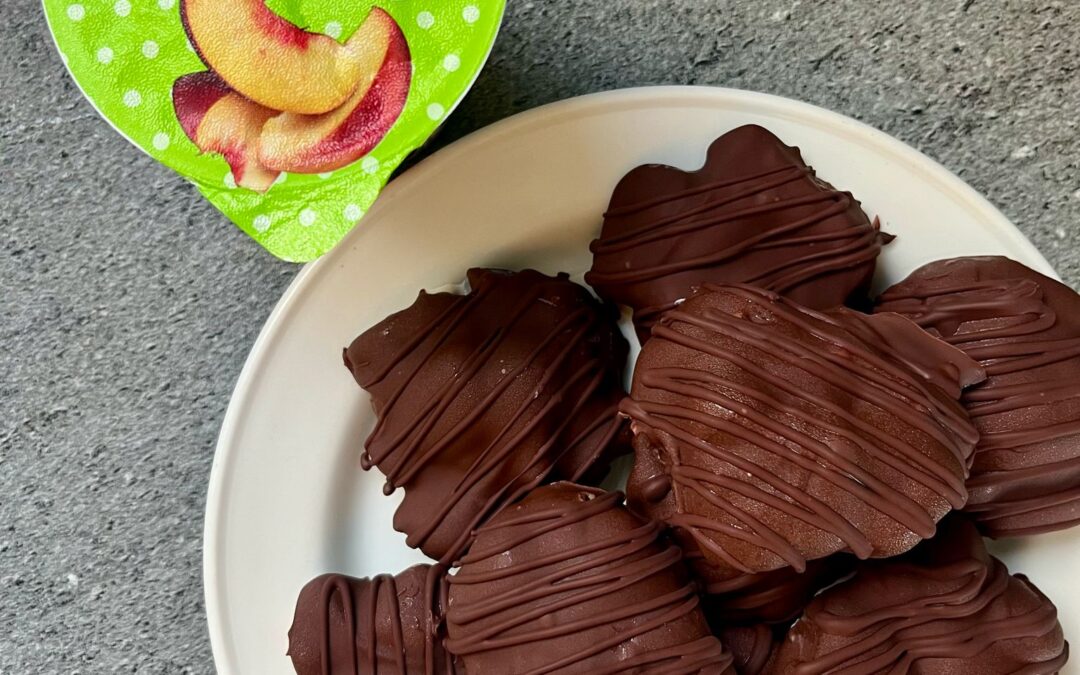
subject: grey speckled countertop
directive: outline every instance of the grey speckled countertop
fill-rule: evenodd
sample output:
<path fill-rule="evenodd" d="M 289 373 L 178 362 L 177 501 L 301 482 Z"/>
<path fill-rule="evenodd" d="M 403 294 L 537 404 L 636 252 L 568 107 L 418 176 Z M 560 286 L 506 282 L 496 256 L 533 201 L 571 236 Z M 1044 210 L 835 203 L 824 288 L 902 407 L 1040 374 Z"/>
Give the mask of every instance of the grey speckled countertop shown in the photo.
<path fill-rule="evenodd" d="M 0 2 L 0 303 L 0 673 L 213 673 L 202 604 L 201 539 L 205 490 L 217 431 L 242 362 L 263 321 L 298 268 L 270 258 L 199 197 L 191 186 L 123 141 L 84 101 L 54 53 L 37 1 Z M 678 0 L 580 0 L 554 3 L 511 0 L 504 30 L 486 72 L 438 140 L 442 144 L 517 111 L 586 92 L 657 83 L 713 84 L 765 91 L 811 102 L 856 117 L 918 147 L 966 179 L 1013 219 L 1073 286 L 1080 281 L 1080 2 L 1037 0 L 759 0 L 754 2 Z"/>

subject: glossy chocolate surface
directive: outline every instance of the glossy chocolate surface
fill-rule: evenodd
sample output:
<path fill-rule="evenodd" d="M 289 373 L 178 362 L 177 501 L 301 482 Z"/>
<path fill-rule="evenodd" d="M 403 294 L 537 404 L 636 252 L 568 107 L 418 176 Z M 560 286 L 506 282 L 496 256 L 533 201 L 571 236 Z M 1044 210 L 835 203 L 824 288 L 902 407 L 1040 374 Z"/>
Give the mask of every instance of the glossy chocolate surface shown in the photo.
<path fill-rule="evenodd" d="M 970 500 L 967 508 L 985 533 L 995 537 L 1024 535 L 1061 529 L 1080 523 L 1080 295 L 1068 287 L 1004 257 L 969 257 L 933 262 L 919 269 L 880 296 L 876 311 L 899 312 L 984 364 L 988 377 L 985 382 L 965 392 L 963 400 L 981 435 L 968 485 Z"/>
<path fill-rule="evenodd" d="M 529 269 L 521 272 L 473 269 L 467 274 L 471 290 L 467 295 L 422 292 L 412 306 L 391 316 L 360 335 L 345 352 L 345 362 L 359 384 L 370 393 L 378 421 L 366 442 L 362 466 L 378 468 L 386 477 L 386 493 L 403 487 L 405 496 L 394 517 L 394 528 L 407 534 L 408 544 L 445 563 L 451 563 L 465 550 L 473 529 L 504 505 L 515 501 L 535 486 L 551 480 L 591 480 L 606 469 L 607 457 L 625 443 L 625 426 L 616 416 L 628 346 L 617 330 L 614 308 L 600 303 L 564 275 L 550 277 Z"/>
<path fill-rule="evenodd" d="M 361 579 L 335 574 L 321 575 L 305 585 L 298 598 L 293 625 L 289 632 L 289 653 L 298 675 L 451 675 L 456 672 L 453 661 L 443 649 L 443 578 L 446 570 L 438 566 L 417 565 L 395 576 L 385 575 Z"/>
<path fill-rule="evenodd" d="M 1068 652 L 1053 603 L 1022 575 L 1010 576 L 1004 564 L 989 555 L 974 526 L 956 515 L 944 522 L 938 536 L 898 559 L 865 563 L 853 578 L 823 592 L 810 605 L 782 642 L 766 672 L 772 675 L 1042 675 L 1056 674 L 1067 662 Z"/>
<path fill-rule="evenodd" d="M 866 292 L 882 245 L 891 239 L 872 224 L 851 194 L 834 189 L 805 164 L 797 147 L 789 147 L 762 126 L 744 125 L 725 134 L 711 144 L 703 167 L 693 172 L 656 164 L 637 166 L 618 183 L 612 195 L 599 238 L 592 243 L 593 265 L 585 279 L 601 296 L 632 308 L 639 334 L 644 338 L 657 317 L 704 283 L 747 283 L 782 293 L 807 306 L 823 309 L 846 303 L 866 304 Z"/>
<path fill-rule="evenodd" d="M 632 420 L 636 461 L 628 484 L 631 507 L 668 523 L 688 549 L 696 549 L 721 578 L 790 566 L 801 573 L 812 560 L 843 551 L 862 559 L 898 555 L 934 534 L 938 519 L 966 503 L 965 480 L 977 433 L 954 396 L 961 384 L 982 378 L 980 366 L 900 317 L 870 317 L 843 308 L 820 314 L 757 287 L 711 285 L 662 317 L 638 358 L 631 395 L 619 408 Z M 946 370 L 912 365 L 917 354 L 949 353 Z M 935 384 L 951 369 L 952 385 L 944 388 Z M 870 337 L 887 331 L 888 341 Z"/>
<path fill-rule="evenodd" d="M 538 488 L 518 504 L 505 509 L 481 528 L 458 573 L 449 577 L 448 634 L 447 649 L 461 659 L 469 673 L 513 673 L 517 675 L 597 673 L 701 673 L 734 675 L 731 657 L 711 633 L 702 614 L 694 585 L 688 581 L 680 550 L 663 537 L 661 524 L 640 519 L 623 507 L 621 494 L 565 483 Z"/>

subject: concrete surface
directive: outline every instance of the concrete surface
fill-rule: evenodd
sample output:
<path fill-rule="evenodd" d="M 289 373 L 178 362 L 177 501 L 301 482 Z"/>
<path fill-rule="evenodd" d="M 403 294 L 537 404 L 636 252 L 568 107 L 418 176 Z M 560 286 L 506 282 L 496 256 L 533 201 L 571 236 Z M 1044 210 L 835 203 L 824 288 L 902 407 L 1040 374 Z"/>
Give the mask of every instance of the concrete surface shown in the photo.
<path fill-rule="evenodd" d="M 258 329 L 297 268 L 271 259 L 200 198 L 191 186 L 132 147 L 109 128 L 81 97 L 52 49 L 37 1 L 0 2 L 0 351 L 0 673 L 213 673 L 203 614 L 201 575 L 201 515 L 214 442 L 234 382 Z M 442 144 L 511 113 L 576 94 L 627 86 L 664 83 L 716 84 L 765 91 L 809 101 L 861 119 L 907 141 L 950 167 L 996 203 L 1031 237 L 1071 284 L 1080 283 L 1080 129 L 1080 2 L 1036 0 L 810 1 L 583 0 L 554 2 L 512 0 L 504 31 L 485 74 L 438 141 Z"/>

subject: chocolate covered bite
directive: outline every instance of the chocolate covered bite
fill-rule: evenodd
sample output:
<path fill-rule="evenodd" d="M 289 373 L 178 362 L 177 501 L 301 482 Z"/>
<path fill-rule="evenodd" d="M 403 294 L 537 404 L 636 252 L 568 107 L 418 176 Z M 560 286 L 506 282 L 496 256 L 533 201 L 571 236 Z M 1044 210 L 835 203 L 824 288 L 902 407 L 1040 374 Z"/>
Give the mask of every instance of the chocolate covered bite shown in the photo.
<path fill-rule="evenodd" d="M 702 609 L 711 628 L 734 658 L 734 667 L 738 675 L 761 675 L 774 650 L 794 620 L 800 616 L 818 592 L 851 575 L 856 567 L 857 559 L 847 554 L 839 554 L 808 561 L 805 572 L 800 573 L 789 567 L 752 574 L 742 574 L 726 578 L 710 565 L 702 563 L 700 553 L 696 556 L 684 550 L 702 594 Z"/>
<path fill-rule="evenodd" d="M 771 675 L 917 675 L 1052 675 L 1062 669 L 1069 655 L 1054 605 L 1023 575 L 1010 576 L 1005 565 L 988 554 L 975 527 L 955 516 L 944 523 L 938 536 L 900 558 L 863 564 L 853 578 L 823 592 L 812 603 L 781 644 L 765 671 Z"/>
<path fill-rule="evenodd" d="M 780 639 L 779 630 L 774 626 L 767 624 L 757 624 L 750 626 L 736 626 L 716 629 L 715 633 L 733 657 L 733 665 L 737 675 L 762 675 L 767 664 Z"/>
<path fill-rule="evenodd" d="M 789 567 L 804 573 L 809 561 L 843 551 L 862 559 L 898 555 L 934 533 L 937 520 L 966 503 L 965 479 L 977 433 L 954 395 L 961 383 L 981 380 L 981 370 L 975 362 L 900 317 L 872 317 L 841 308 L 820 314 L 760 288 L 735 285 L 709 286 L 660 318 L 637 362 L 631 394 L 619 407 L 631 420 L 636 458 L 628 485 L 631 508 L 668 523 L 684 545 L 703 554 L 695 566 L 708 565 L 719 579 Z M 938 386 L 950 376 L 952 387 Z"/>
<path fill-rule="evenodd" d="M 289 632 L 289 654 L 298 675 L 379 675 L 383 673 L 399 675 L 450 675 L 463 672 L 443 648 L 443 600 L 445 568 L 429 565 L 417 565 L 395 576 L 385 575 L 361 579 L 335 574 L 321 575 L 305 585 L 298 598 L 293 625 Z"/>
<path fill-rule="evenodd" d="M 764 624 L 785 625 L 799 616 L 817 592 L 850 574 L 855 566 L 856 558 L 845 553 L 807 561 L 805 570 L 801 573 L 788 566 L 764 572 L 732 575 L 726 571 L 718 571 L 698 550 L 694 556 L 687 550 L 686 555 L 704 594 L 702 601 L 707 618 L 712 626 L 750 626 Z"/>
<path fill-rule="evenodd" d="M 632 308 L 640 337 L 644 339 L 656 318 L 703 283 L 748 283 L 778 292 L 808 307 L 823 309 L 847 303 L 866 304 L 866 294 L 880 249 L 891 238 L 870 221 L 850 193 L 835 190 L 804 163 L 798 148 L 790 147 L 761 126 L 745 125 L 723 135 L 710 145 L 704 166 L 694 172 L 656 164 L 637 166 L 618 183 L 612 195 L 599 238 L 592 243 L 593 265 L 585 279 L 602 297 Z"/>
<path fill-rule="evenodd" d="M 628 347 L 616 328 L 614 308 L 600 303 L 564 275 L 550 277 L 532 270 L 517 272 L 477 269 L 468 271 L 469 294 L 421 293 L 412 306 L 391 316 L 360 335 L 344 353 L 345 364 L 368 393 L 379 421 L 366 441 L 363 468 L 377 467 L 386 477 L 387 492 L 404 487 L 404 498 L 394 517 L 394 528 L 407 534 L 407 543 L 444 562 L 452 562 L 464 551 L 473 529 L 497 510 L 543 482 L 556 479 L 579 480 L 602 472 L 609 452 L 625 441 L 625 427 L 615 414 Z"/>
<path fill-rule="evenodd" d="M 595 673 L 701 673 L 733 675 L 730 656 L 710 632 L 699 608 L 694 586 L 688 581 L 678 547 L 664 540 L 660 523 L 639 519 L 622 506 L 622 495 L 563 482 L 535 489 L 518 504 L 505 508 L 482 528 L 456 574 L 448 578 L 447 649 L 460 658 L 468 673 L 560 674 Z"/>
<path fill-rule="evenodd" d="M 1004 257 L 969 257 L 938 261 L 922 267 L 881 295 L 875 310 L 900 313 L 984 364 L 988 379 L 964 393 L 963 401 L 981 434 L 968 484 L 970 495 L 967 511 L 974 516 L 983 532 L 994 537 L 1022 535 L 1061 529 L 1080 523 L 1080 295 L 1065 285 Z"/>

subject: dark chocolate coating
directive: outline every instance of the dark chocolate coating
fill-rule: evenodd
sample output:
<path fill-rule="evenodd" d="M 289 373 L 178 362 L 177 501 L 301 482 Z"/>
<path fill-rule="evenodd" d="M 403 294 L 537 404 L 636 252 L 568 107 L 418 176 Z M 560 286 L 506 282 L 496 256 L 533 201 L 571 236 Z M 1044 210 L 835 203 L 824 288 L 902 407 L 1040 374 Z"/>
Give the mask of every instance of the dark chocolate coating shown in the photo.
<path fill-rule="evenodd" d="M 872 317 L 841 308 L 820 314 L 763 289 L 734 285 L 708 287 L 659 319 L 637 362 L 631 395 L 619 408 L 631 419 L 636 459 L 628 484 L 631 507 L 670 524 L 681 543 L 698 550 L 721 578 L 790 566 L 804 572 L 808 561 L 844 551 L 862 558 L 895 556 L 934 534 L 938 519 L 966 503 L 966 472 L 977 434 L 960 403 L 935 383 L 954 367 L 951 390 L 982 377 L 978 364 L 899 317 Z M 949 368 L 913 367 L 914 354 L 948 354 L 937 358 Z"/>
<path fill-rule="evenodd" d="M 765 672 L 775 675 L 1047 675 L 1057 673 L 1067 661 L 1068 651 L 1053 603 L 1022 575 L 1010 576 L 1004 564 L 989 555 L 973 524 L 954 516 L 943 523 L 937 537 L 900 558 L 863 564 L 852 579 L 826 590 L 813 601 L 775 653 Z"/>
<path fill-rule="evenodd" d="M 735 672 L 739 675 L 761 675 L 779 641 L 779 630 L 774 626 L 767 624 L 757 624 L 749 626 L 739 626 L 717 629 L 716 634 L 727 650 L 733 654 Z"/>
<path fill-rule="evenodd" d="M 614 412 L 623 393 L 622 380 L 628 348 L 617 327 L 614 307 L 602 304 L 564 275 L 550 277 L 529 269 L 521 272 L 475 269 L 467 272 L 471 290 L 467 295 L 421 293 L 412 307 L 392 315 L 359 336 L 345 352 L 345 362 L 359 384 L 370 393 L 378 421 L 366 442 L 363 467 L 377 466 L 387 479 L 387 492 L 403 486 L 406 495 L 394 518 L 394 528 L 407 534 L 407 544 L 448 565 L 466 549 L 472 530 L 505 504 L 511 503 L 539 484 L 553 480 L 591 480 L 613 452 L 626 446 L 625 426 Z"/>
<path fill-rule="evenodd" d="M 731 657 L 708 629 L 693 584 L 688 581 L 678 548 L 663 539 L 661 524 L 640 519 L 622 506 L 622 494 L 560 482 L 536 489 L 518 504 L 506 508 L 482 527 L 457 573 L 449 578 L 446 649 L 460 658 L 468 673 L 512 673 L 516 675 L 630 673 L 701 673 L 734 675 Z"/>
<path fill-rule="evenodd" d="M 430 565 L 417 565 L 395 576 L 380 575 L 370 579 L 359 579 L 336 574 L 321 575 L 305 585 L 298 598 L 293 624 L 289 632 L 289 654 L 298 675 L 451 675 L 464 670 L 455 668 L 453 660 L 443 649 L 444 568 Z"/>
<path fill-rule="evenodd" d="M 807 306 L 822 310 L 846 303 L 866 304 L 866 294 L 881 246 L 891 239 L 872 224 L 850 193 L 840 192 L 815 176 L 813 169 L 804 163 L 798 148 L 790 147 L 761 126 L 745 125 L 726 133 L 710 145 L 704 166 L 693 172 L 656 164 L 635 167 L 618 183 L 612 195 L 599 238 L 592 243 L 593 265 L 585 280 L 603 297 L 632 308 L 641 340 L 657 317 L 704 283 L 746 283 L 777 291 Z"/>
<path fill-rule="evenodd" d="M 1062 529 L 1080 523 L 1080 295 L 1065 285 L 1004 257 L 969 257 L 933 262 L 915 271 L 908 278 L 887 290 L 878 300 L 877 311 L 899 312 L 984 364 L 989 379 L 964 393 L 963 401 L 981 434 L 968 484 L 970 495 L 967 511 L 974 516 L 984 534 L 995 537 L 1022 535 Z"/>

